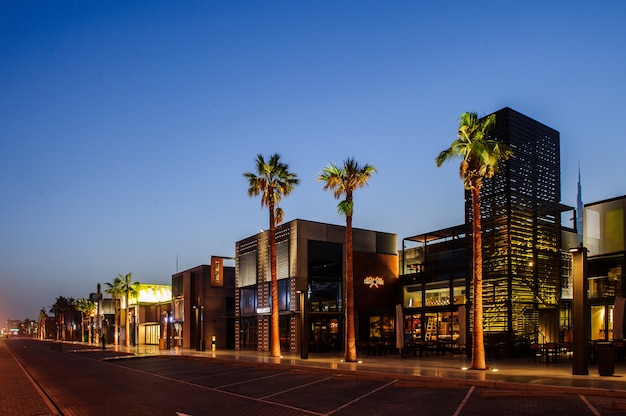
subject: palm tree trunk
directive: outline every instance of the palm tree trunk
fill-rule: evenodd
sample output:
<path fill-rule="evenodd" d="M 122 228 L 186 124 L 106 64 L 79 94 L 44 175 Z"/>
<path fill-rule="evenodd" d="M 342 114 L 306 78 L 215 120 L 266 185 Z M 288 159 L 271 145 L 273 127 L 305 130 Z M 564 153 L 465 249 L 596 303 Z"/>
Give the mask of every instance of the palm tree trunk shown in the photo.
<path fill-rule="evenodd" d="M 125 322 L 126 320 L 125 329 L 125 343 L 126 347 L 130 347 L 130 324 L 129 303 L 129 293 L 127 289 L 125 296 L 125 318 L 126 316 Z"/>
<path fill-rule="evenodd" d="M 482 267 L 482 247 L 481 224 L 480 193 L 480 186 L 472 186 L 471 191 L 473 216 L 472 221 L 473 263 L 473 300 L 474 304 L 472 342 L 472 363 L 471 368 L 477 370 L 486 370 L 483 325 L 483 300 L 482 296 L 483 290 Z"/>
<path fill-rule="evenodd" d="M 352 215 L 346 215 L 346 260 L 345 289 L 345 307 L 346 327 L 345 348 L 344 361 L 349 362 L 357 362 L 356 350 L 354 312 L 354 298 L 353 275 L 353 255 L 352 232 Z"/>
<path fill-rule="evenodd" d="M 121 304 L 119 309 L 118 307 L 118 300 L 116 297 L 114 300 L 115 313 L 114 318 L 114 343 L 116 347 L 119 345 L 119 334 L 118 336 L 119 330 L 120 314 Z"/>
<path fill-rule="evenodd" d="M 275 220 L 275 209 L 273 199 L 273 190 L 270 194 L 271 201 L 269 206 L 270 218 L 269 240 L 270 252 L 270 263 L 271 285 L 271 320 L 270 357 L 280 357 L 281 354 L 280 349 L 279 314 L 278 307 L 278 294 L 277 281 L 276 258 Z"/>

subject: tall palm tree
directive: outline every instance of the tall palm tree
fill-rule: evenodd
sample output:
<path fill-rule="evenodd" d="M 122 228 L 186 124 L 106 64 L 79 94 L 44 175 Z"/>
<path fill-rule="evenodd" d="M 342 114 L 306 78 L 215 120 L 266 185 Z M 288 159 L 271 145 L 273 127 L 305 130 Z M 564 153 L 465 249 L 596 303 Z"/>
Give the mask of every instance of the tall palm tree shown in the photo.
<path fill-rule="evenodd" d="M 66 298 L 62 296 L 59 296 L 51 307 L 50 312 L 55 314 L 55 318 L 57 325 L 57 331 L 56 340 L 66 340 L 65 317 L 66 313 L 70 311 L 73 303 L 73 298 Z"/>
<path fill-rule="evenodd" d="M 372 164 L 359 165 L 353 158 L 349 158 L 344 161 L 342 168 L 332 163 L 325 167 L 317 179 L 325 182 L 324 190 L 332 190 L 336 199 L 346 198 L 338 202 L 338 211 L 346 217 L 345 269 L 344 288 L 345 322 L 345 346 L 344 359 L 347 363 L 357 361 L 354 316 L 353 257 L 352 230 L 353 204 L 353 190 L 366 186 L 371 176 L 376 170 Z"/>
<path fill-rule="evenodd" d="M 119 277 L 115 277 L 112 283 L 106 282 L 107 288 L 104 292 L 112 296 L 114 307 L 114 343 L 117 347 L 119 343 L 119 338 L 120 310 L 117 305 L 121 295 L 123 294 L 122 287 L 121 288 L 122 283 Z"/>
<path fill-rule="evenodd" d="M 43 340 L 44 338 L 45 340 L 46 332 L 46 320 L 48 316 L 47 315 L 45 308 L 42 308 L 39 313 L 38 317 L 39 325 L 39 339 Z"/>
<path fill-rule="evenodd" d="M 136 298 L 138 294 L 138 286 L 141 284 L 132 280 L 132 273 L 128 273 L 125 275 L 119 274 L 117 278 L 120 282 L 120 286 L 121 290 L 125 297 L 126 320 L 125 331 L 125 341 L 126 347 L 130 347 L 130 315 L 129 304 L 131 298 Z"/>
<path fill-rule="evenodd" d="M 482 258 L 481 213 L 480 191 L 483 184 L 483 180 L 491 178 L 497 172 L 498 164 L 501 160 L 506 160 L 514 153 L 509 146 L 492 139 L 487 135 L 495 125 L 496 120 L 495 113 L 480 119 L 476 113 L 466 112 L 460 116 L 457 138 L 448 149 L 441 152 L 435 159 L 436 164 L 439 168 L 444 162 L 456 158 L 461 159 L 459 173 L 465 188 L 471 193 L 472 215 L 472 242 L 473 274 L 472 278 L 473 292 L 473 320 L 472 343 L 472 369 L 482 370 L 486 369 L 483 326 L 483 302 L 482 295 L 483 289 Z"/>
<path fill-rule="evenodd" d="M 280 344 L 278 298 L 276 258 L 275 226 L 282 221 L 284 212 L 277 206 L 282 198 L 290 194 L 299 183 L 296 173 L 290 172 L 287 164 L 280 161 L 280 154 L 274 153 L 266 163 L 262 155 L 258 153 L 255 163 L 255 172 L 247 172 L 243 175 L 248 181 L 248 196 L 253 197 L 261 195 L 261 206 L 267 206 L 269 211 L 269 235 L 270 257 L 271 289 L 271 323 L 270 356 L 275 357 L 280 357 Z"/>
<path fill-rule="evenodd" d="M 84 325 L 85 317 L 89 318 L 91 314 L 95 309 L 95 302 L 85 298 L 79 298 L 76 302 L 76 308 L 81 314 L 81 339 L 85 340 L 84 339 Z M 91 326 L 88 321 L 88 340 L 91 340 Z"/>

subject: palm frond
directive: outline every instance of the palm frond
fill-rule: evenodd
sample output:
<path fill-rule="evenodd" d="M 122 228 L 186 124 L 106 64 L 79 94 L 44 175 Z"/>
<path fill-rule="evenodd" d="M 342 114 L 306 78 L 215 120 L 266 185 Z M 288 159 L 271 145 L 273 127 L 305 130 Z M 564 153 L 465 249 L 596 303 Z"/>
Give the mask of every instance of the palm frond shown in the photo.
<path fill-rule="evenodd" d="M 343 200 L 338 203 L 337 208 L 339 213 L 346 216 L 346 217 L 354 215 L 353 214 L 353 201 L 352 201 Z"/>
<path fill-rule="evenodd" d="M 342 168 L 332 163 L 325 167 L 320 175 L 319 174 L 317 179 L 324 182 L 323 190 L 332 190 L 335 199 L 341 199 L 344 195 L 346 198 L 338 204 L 338 211 L 343 214 L 347 215 L 352 215 L 352 193 L 355 189 L 363 187 L 368 185 L 369 180 L 376 169 L 373 165 L 369 164 L 361 165 L 353 158 L 349 158 L 344 161 Z"/>
<path fill-rule="evenodd" d="M 443 163 L 457 157 L 462 160 L 459 169 L 459 174 L 466 189 L 476 186 L 480 186 L 481 181 L 492 177 L 497 172 L 499 161 L 508 159 L 513 153 L 512 149 L 505 144 L 492 139 L 488 135 L 495 125 L 496 121 L 495 113 L 479 119 L 476 113 L 466 112 L 459 117 L 459 124 L 457 138 L 448 149 L 441 152 L 435 159 L 436 164 L 439 168 Z"/>
<path fill-rule="evenodd" d="M 283 197 L 288 195 L 293 191 L 300 181 L 295 173 L 289 171 L 289 165 L 280 161 L 280 155 L 277 153 L 273 153 L 266 162 L 265 158 L 259 153 L 255 160 L 255 165 L 256 173 L 250 172 L 246 172 L 242 175 L 248 180 L 248 196 L 251 197 L 261 196 L 261 207 L 268 207 L 274 210 L 274 218 L 278 223 L 282 222 L 283 214 L 282 210 L 278 213 L 278 209 L 276 205 L 281 201 Z"/>

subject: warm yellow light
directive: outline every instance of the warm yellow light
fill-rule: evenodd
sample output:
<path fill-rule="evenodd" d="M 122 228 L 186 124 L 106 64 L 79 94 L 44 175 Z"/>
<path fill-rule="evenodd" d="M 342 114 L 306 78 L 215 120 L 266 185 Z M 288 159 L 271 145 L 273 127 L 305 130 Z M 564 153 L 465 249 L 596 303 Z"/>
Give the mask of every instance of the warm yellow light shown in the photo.
<path fill-rule="evenodd" d="M 171 301 L 172 297 L 170 285 L 141 285 L 138 294 L 137 299 L 137 303 L 158 303 Z"/>

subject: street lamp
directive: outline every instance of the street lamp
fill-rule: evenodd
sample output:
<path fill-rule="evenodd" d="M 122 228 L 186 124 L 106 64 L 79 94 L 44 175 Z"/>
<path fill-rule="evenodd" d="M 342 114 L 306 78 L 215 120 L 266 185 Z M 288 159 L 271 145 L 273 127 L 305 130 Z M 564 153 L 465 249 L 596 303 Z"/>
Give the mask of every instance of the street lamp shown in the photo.
<path fill-rule="evenodd" d="M 171 318 L 172 311 L 167 310 L 169 311 L 166 311 L 166 326 L 165 330 L 166 334 L 166 349 L 170 350 L 171 346 L 170 342 L 171 336 L 171 326 L 172 316 Z"/>
<path fill-rule="evenodd" d="M 587 345 L 589 326 L 589 316 L 587 296 L 588 283 L 587 274 L 587 249 L 582 246 L 569 250 L 572 254 L 572 277 L 573 289 L 572 304 L 573 360 L 573 375 L 588 375 L 588 364 Z"/>
<path fill-rule="evenodd" d="M 139 309 L 139 305 L 136 305 L 134 309 L 134 323 L 133 327 L 134 331 L 134 340 L 137 350 L 138 353 L 139 351 L 139 347 L 140 343 L 139 336 L 139 326 L 140 322 Z"/>
<path fill-rule="evenodd" d="M 195 310 L 196 318 L 195 322 L 196 328 L 196 351 L 205 351 L 204 344 L 204 339 L 203 334 L 204 330 L 203 319 L 203 314 L 204 306 L 195 305 L 191 307 Z"/>

